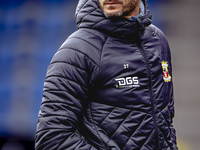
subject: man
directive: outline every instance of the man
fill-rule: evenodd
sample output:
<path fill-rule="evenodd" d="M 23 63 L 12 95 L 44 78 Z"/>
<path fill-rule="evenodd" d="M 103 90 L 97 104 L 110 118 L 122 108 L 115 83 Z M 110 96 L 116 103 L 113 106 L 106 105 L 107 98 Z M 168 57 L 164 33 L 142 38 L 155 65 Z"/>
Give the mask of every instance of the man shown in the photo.
<path fill-rule="evenodd" d="M 76 12 L 76 19 L 79 30 L 74 33 L 67 39 L 54 56 L 48 69 L 44 85 L 43 97 L 37 128 L 35 148 L 38 150 L 64 149 L 71 150 L 75 149 L 80 150 L 177 150 L 175 131 L 172 124 L 172 120 L 174 116 L 174 104 L 173 97 L 171 59 L 169 47 L 166 39 L 162 32 L 151 23 L 151 16 L 147 8 L 147 2 L 143 0 L 80 0 Z M 167 76 L 162 75 L 167 71 Z"/>

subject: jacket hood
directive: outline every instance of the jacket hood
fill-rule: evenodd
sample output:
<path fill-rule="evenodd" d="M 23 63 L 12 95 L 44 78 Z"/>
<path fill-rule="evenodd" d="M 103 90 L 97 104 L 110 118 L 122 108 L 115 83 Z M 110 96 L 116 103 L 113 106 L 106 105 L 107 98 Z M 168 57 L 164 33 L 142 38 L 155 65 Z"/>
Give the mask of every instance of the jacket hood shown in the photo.
<path fill-rule="evenodd" d="M 95 29 L 105 33 L 112 36 L 121 38 L 126 39 L 132 39 L 138 35 L 139 29 L 144 29 L 144 27 L 150 25 L 152 21 L 151 19 L 151 15 L 148 9 L 147 2 L 146 0 L 141 0 L 144 4 L 144 15 L 142 16 L 137 17 L 137 19 L 133 19 L 117 18 L 106 18 L 104 14 L 99 5 L 99 0 L 79 0 L 79 2 L 76 9 L 76 20 L 78 28 L 86 28 Z"/>

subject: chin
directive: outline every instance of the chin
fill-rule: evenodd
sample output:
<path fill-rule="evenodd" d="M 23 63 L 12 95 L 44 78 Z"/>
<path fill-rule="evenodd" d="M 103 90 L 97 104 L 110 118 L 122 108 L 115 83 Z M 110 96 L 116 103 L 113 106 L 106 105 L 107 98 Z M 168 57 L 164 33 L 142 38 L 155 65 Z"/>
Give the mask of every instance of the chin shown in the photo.
<path fill-rule="evenodd" d="M 104 11 L 105 16 L 108 18 L 117 17 L 121 17 L 123 15 L 123 11 L 121 10 L 114 10 L 112 11 Z"/>

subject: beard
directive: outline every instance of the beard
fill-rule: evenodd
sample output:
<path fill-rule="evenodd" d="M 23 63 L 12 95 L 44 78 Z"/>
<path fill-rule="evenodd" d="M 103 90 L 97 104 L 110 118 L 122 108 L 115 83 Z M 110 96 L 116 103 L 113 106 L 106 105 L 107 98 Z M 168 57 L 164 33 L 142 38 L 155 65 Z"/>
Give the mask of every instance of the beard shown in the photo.
<path fill-rule="evenodd" d="M 118 11 L 114 12 L 110 12 L 112 13 L 104 12 L 104 14 L 106 17 L 107 18 L 113 18 L 111 17 L 115 18 L 123 16 L 124 12 L 122 11 Z"/>
<path fill-rule="evenodd" d="M 110 12 L 108 12 L 103 8 L 104 4 L 109 2 L 109 0 L 104 0 L 102 4 L 100 4 L 100 6 L 103 11 L 103 12 L 106 17 L 107 18 L 111 18 L 122 17 L 127 15 L 134 11 L 138 4 L 139 0 L 116 0 L 117 3 L 122 4 L 122 9 Z M 109 9 L 113 9 L 116 7 L 114 6 L 109 6 Z"/>

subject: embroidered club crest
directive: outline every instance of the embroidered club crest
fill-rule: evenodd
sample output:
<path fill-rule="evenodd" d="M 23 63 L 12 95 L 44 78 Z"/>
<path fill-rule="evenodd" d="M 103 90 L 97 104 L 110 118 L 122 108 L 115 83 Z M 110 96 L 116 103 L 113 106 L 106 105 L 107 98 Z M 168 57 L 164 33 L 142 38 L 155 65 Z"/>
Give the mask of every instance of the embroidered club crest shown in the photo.
<path fill-rule="evenodd" d="M 168 63 L 164 61 L 162 61 L 161 65 L 162 63 L 163 77 L 163 78 L 165 82 L 170 82 L 171 81 L 171 77 L 168 70 Z"/>

